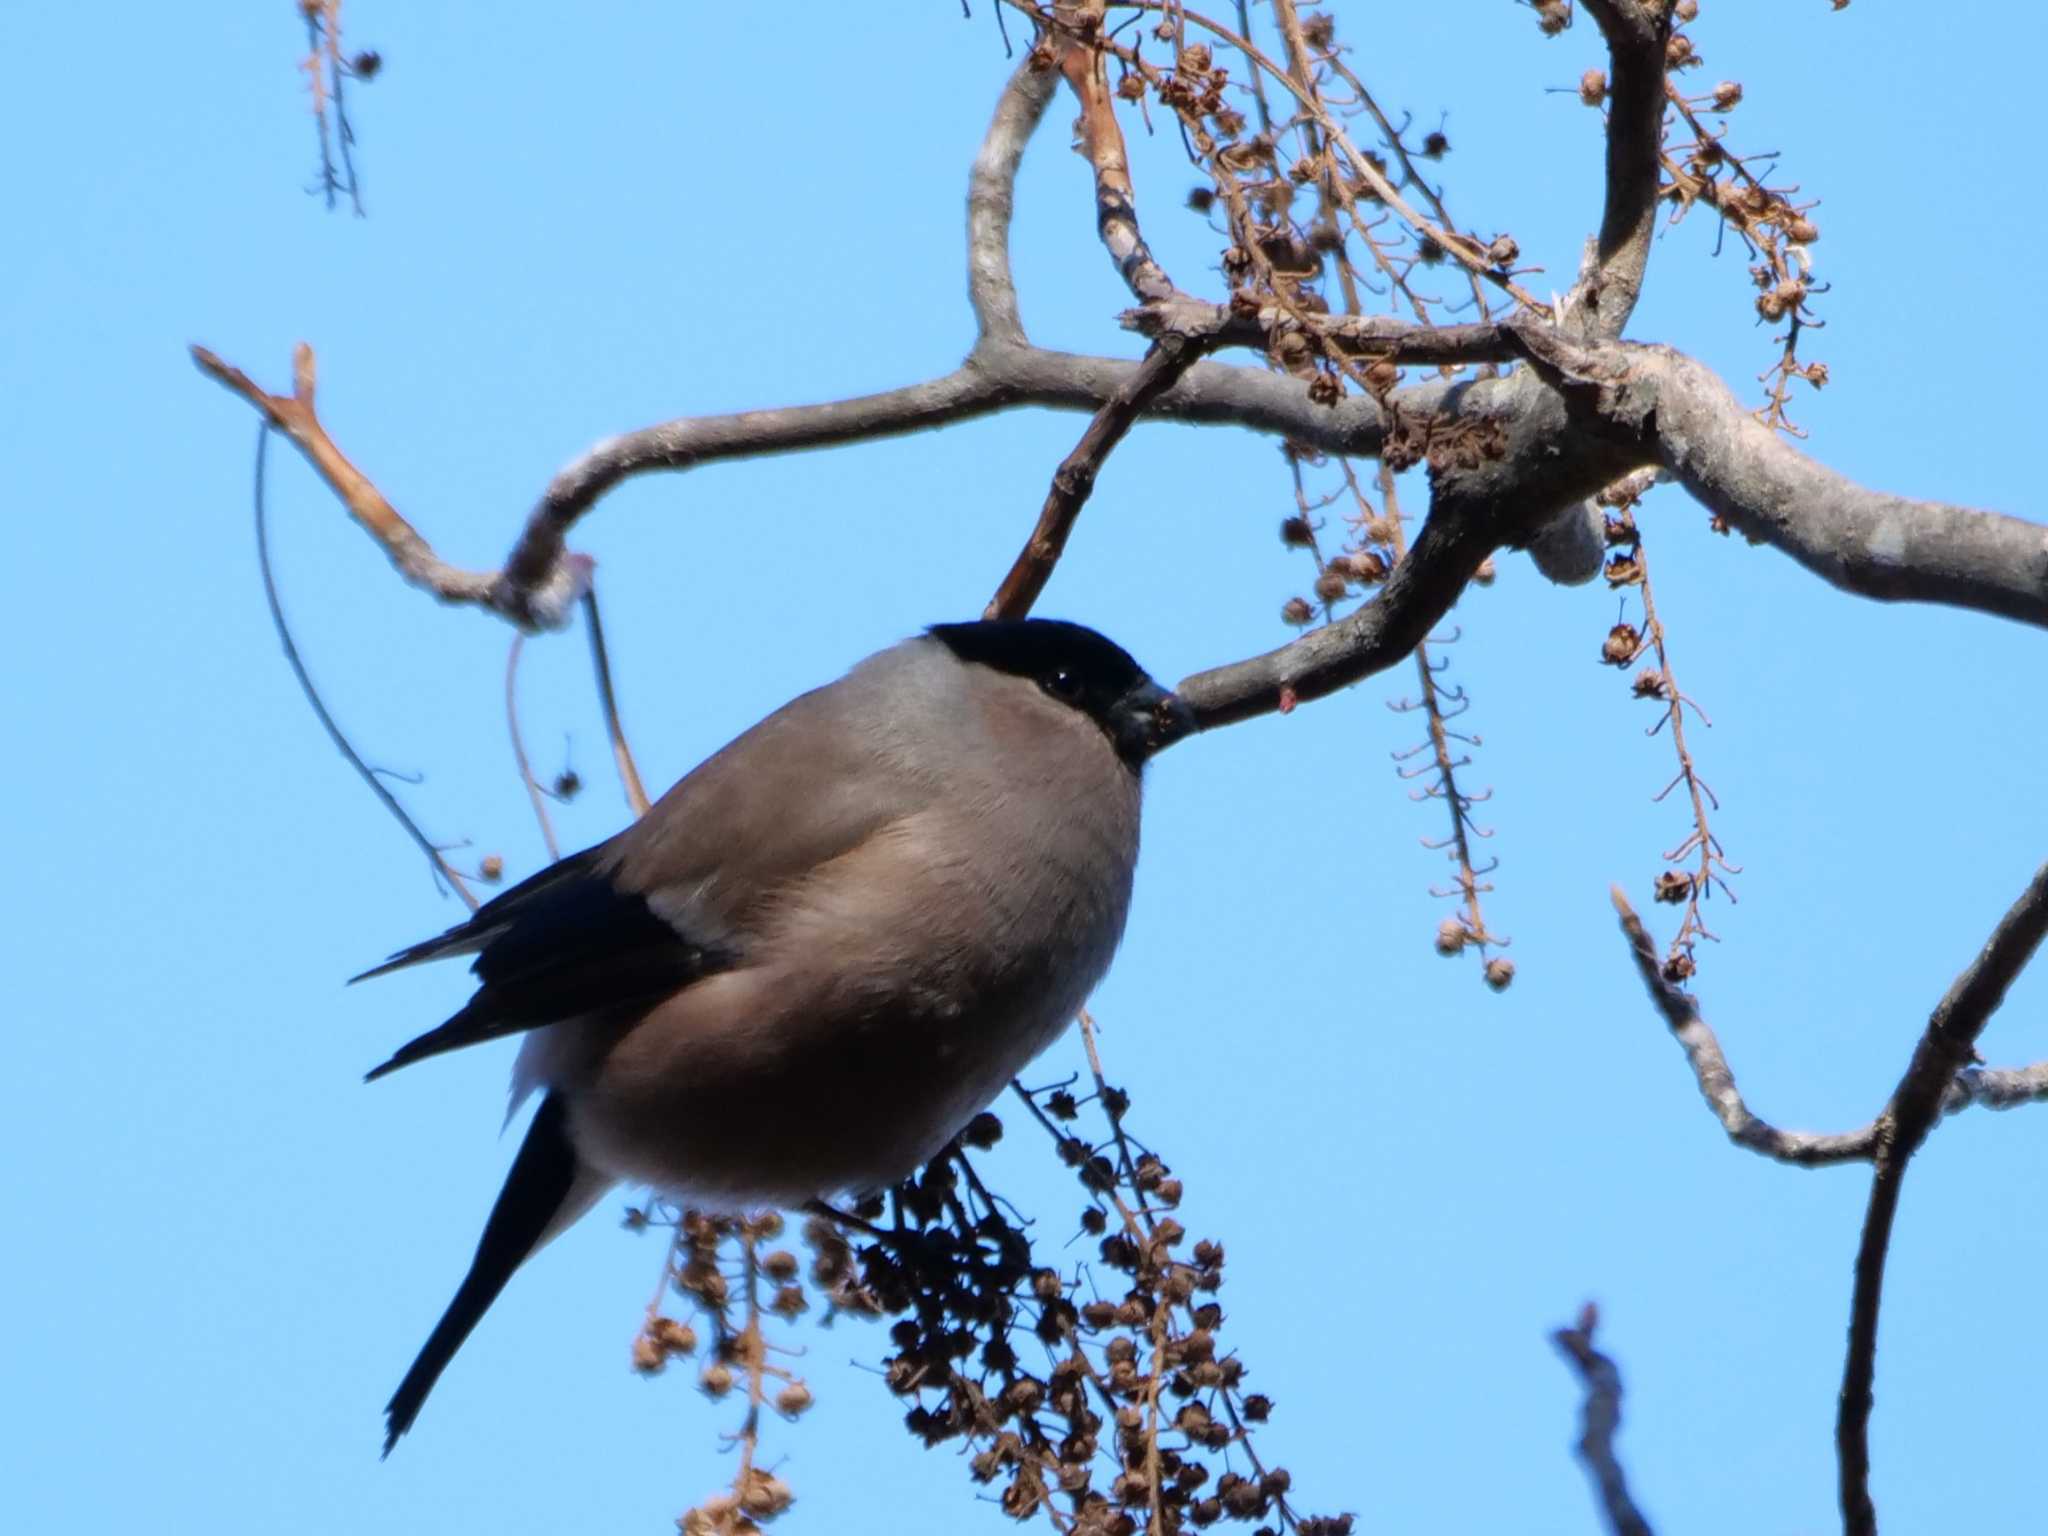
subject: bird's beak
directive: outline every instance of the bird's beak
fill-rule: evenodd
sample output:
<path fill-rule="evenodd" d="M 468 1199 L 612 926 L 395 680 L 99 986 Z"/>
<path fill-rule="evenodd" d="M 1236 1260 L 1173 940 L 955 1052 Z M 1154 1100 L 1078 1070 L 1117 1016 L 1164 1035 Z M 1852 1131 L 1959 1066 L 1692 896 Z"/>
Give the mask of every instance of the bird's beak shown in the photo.
<path fill-rule="evenodd" d="M 1120 739 L 1127 755 L 1141 760 L 1193 733 L 1200 727 L 1192 709 L 1178 696 L 1148 681 L 1126 696 L 1119 711 L 1121 722 Z"/>

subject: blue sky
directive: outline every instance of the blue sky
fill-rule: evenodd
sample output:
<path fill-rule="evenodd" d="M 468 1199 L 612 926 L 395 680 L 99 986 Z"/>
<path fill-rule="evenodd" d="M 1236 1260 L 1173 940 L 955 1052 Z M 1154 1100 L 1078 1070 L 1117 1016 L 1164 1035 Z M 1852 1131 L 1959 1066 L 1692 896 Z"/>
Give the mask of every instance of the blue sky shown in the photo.
<path fill-rule="evenodd" d="M 1008 67 L 986 10 L 924 5 L 885 25 L 697 5 L 426 7 L 357 4 L 352 37 L 388 61 L 357 107 L 368 220 L 327 215 L 313 198 L 293 8 L 12 7 L 1 22 L 14 232 L 0 267 L 1 459 L 18 529 L 17 640 L 1 673 L 14 878 L 1 931 L 14 1062 L 4 1157 L 0 1481 L 21 1530 L 653 1532 L 724 1479 L 728 1409 L 625 1368 L 658 1245 L 594 1216 L 518 1277 L 390 1463 L 377 1462 L 378 1410 L 459 1276 L 512 1147 L 496 1135 L 509 1048 L 464 1054 L 365 1089 L 360 1073 L 462 996 L 452 968 L 344 990 L 346 975 L 459 915 L 318 733 L 269 633 L 249 538 L 250 413 L 190 368 L 196 340 L 281 388 L 296 339 L 318 347 L 329 427 L 450 560 L 494 564 L 549 472 L 601 435 L 672 415 L 839 396 L 943 372 L 968 342 L 959 214 L 967 164 Z M 1651 801 L 1669 756 L 1597 649 L 1616 607 L 1604 588 L 1554 590 L 1514 558 L 1455 615 L 1501 868 L 1489 907 L 1521 970 L 1504 997 L 1433 952 L 1436 808 L 1410 805 L 1388 757 L 1415 737 L 1399 677 L 1182 746 L 1156 766 L 1132 929 L 1095 1006 L 1139 1128 L 1186 1180 L 1189 1227 L 1229 1243 L 1228 1337 L 1279 1406 L 1262 1442 L 1314 1509 L 1355 1509 L 1367 1529 L 1590 1530 L 1569 1376 L 1545 1336 L 1592 1296 L 1630 1387 L 1625 1460 L 1660 1531 L 1820 1531 L 1833 1526 L 1832 1416 L 1863 1175 L 1779 1169 L 1727 1147 L 1630 972 L 1606 905 L 1610 881 L 1645 897 L 1683 816 Z M 1754 1108 L 1800 1127 L 1858 1125 L 1881 1104 L 1933 1002 L 2048 850 L 2038 693 L 2048 640 L 1988 619 L 1842 598 L 1665 490 L 1641 514 L 1678 675 L 1715 721 L 1698 745 L 1740 877 L 1699 988 Z M 1867 484 L 2035 515 L 2039 322 L 2025 284 L 2046 230 L 2022 179 L 2046 22 L 2013 5 L 1945 25 L 1811 4 L 1704 8 L 1702 81 L 1742 80 L 1737 143 L 1786 151 L 1784 175 L 1819 195 L 1828 390 L 1798 402 L 1815 452 Z M 922 624 L 977 611 L 1018 545 L 1078 419 L 1021 413 L 916 439 L 629 484 L 588 520 L 629 724 L 647 777 L 664 785 L 775 704 Z M 2048 1110 L 1949 1121 L 1908 1178 L 1887 1297 L 1873 1437 L 1888 1531 L 2026 1529 L 2035 1507 Z M 503 626 L 408 591 L 293 455 L 272 458 L 277 570 L 305 652 L 367 757 L 426 777 L 406 794 L 429 830 L 528 873 L 542 856 L 502 732 Z M 1100 625 L 1167 679 L 1272 645 L 1303 566 L 1273 535 L 1290 495 L 1271 441 L 1154 425 L 1113 458 L 1040 610 Z M 1598 202 L 1598 119 L 1565 90 L 1600 54 L 1590 26 L 1546 43 L 1525 11 L 1462 5 L 1338 9 L 1362 69 L 1390 102 L 1448 120 L 1452 209 L 1568 280 Z M 817 1410 L 767 1443 L 800 1500 L 785 1530 L 998 1529 L 951 1452 L 920 1450 L 871 1373 L 880 1334 L 848 1325 L 804 1337 Z M 1020 177 L 1017 268 L 1027 322 L 1044 344 L 1130 353 L 1061 100 Z M 1753 398 L 1769 337 L 1753 325 L 1742 259 L 1702 218 L 1664 234 L 1632 333 L 1690 349 Z M 591 787 L 560 819 L 577 846 L 621 823 L 578 634 L 528 647 L 523 721 L 543 769 L 572 761 Z M 1133 135 L 1134 173 L 1155 248 L 1184 285 L 1213 293 L 1217 238 L 1178 205 L 1191 179 L 1176 142 Z M 993 1166 L 1055 1232 L 1078 1202 L 1021 1128 Z M 2042 978 L 2025 978 L 1985 1038 L 1994 1062 L 2048 1057 Z"/>

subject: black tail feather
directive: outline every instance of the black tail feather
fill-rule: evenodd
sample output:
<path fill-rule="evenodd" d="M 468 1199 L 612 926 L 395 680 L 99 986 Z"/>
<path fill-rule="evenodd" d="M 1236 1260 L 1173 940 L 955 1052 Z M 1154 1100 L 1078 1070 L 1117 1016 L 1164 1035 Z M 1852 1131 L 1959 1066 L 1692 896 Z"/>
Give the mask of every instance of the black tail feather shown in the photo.
<path fill-rule="evenodd" d="M 387 1432 L 382 1451 L 387 1458 L 399 1438 L 409 1430 L 440 1375 L 521 1263 L 544 1241 L 577 1182 L 578 1161 L 568 1134 L 565 1100 L 553 1092 L 541 1103 L 486 1225 L 473 1261 L 458 1291 L 386 1407 Z"/>

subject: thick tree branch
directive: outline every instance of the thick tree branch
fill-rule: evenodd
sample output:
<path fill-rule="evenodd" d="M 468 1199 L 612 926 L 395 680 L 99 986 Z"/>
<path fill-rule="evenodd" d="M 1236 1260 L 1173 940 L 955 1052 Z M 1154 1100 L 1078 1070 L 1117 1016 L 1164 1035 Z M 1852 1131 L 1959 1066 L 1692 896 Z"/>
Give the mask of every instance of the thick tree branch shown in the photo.
<path fill-rule="evenodd" d="M 1192 707 L 1203 730 L 1229 724 L 1271 711 L 1288 712 L 1298 704 L 1342 689 L 1405 659 L 1451 607 L 1487 555 L 1497 546 L 1497 534 L 1481 518 L 1449 514 L 1440 506 L 1425 523 L 1408 555 L 1395 566 L 1377 597 L 1353 613 L 1268 653 L 1189 676 L 1175 690 Z"/>
<path fill-rule="evenodd" d="M 1944 1111 L 1958 1074 L 1975 1055 L 1975 1044 L 2011 984 L 2031 958 L 2048 929 L 2048 864 L 2043 864 L 1976 957 L 1957 978 L 1933 1012 L 1912 1059 L 1879 1120 L 1875 1175 L 1856 1262 L 1848 1346 L 1836 1425 L 1841 1500 L 1846 1536 L 1875 1536 L 1878 1522 L 1869 1490 L 1868 1423 L 1873 1404 L 1876 1344 L 1884 1273 L 1892 1227 L 1906 1166 Z"/>
<path fill-rule="evenodd" d="M 1651 1536 L 1651 1528 L 1634 1504 L 1613 1444 L 1621 1422 L 1622 1384 L 1615 1362 L 1593 1346 L 1598 1311 L 1589 1303 L 1582 1311 L 1577 1327 L 1554 1331 L 1552 1340 L 1573 1366 L 1586 1390 L 1581 1437 L 1576 1448 L 1592 1482 L 1604 1521 L 1612 1536 Z"/>
<path fill-rule="evenodd" d="M 2048 627 L 2048 529 L 2007 515 L 1872 491 L 1815 460 L 1752 416 L 1709 368 L 1670 347 L 1619 342 L 1585 348 L 1551 327 L 1520 319 L 1511 326 L 1549 382 L 1571 394 L 1604 424 L 1613 450 L 1668 469 L 1696 498 L 1747 537 L 1779 548 L 1832 585 L 1860 596 L 1883 600 L 1936 602 Z"/>
<path fill-rule="evenodd" d="M 1639 299 L 1656 226 L 1665 102 L 1666 45 L 1672 24 L 1671 5 L 1632 0 L 1583 0 L 1607 43 L 1611 61 L 1606 138 L 1606 192 L 1602 221 L 1589 265 L 1574 288 L 1565 312 L 1577 333 L 1592 340 L 1619 337 Z"/>

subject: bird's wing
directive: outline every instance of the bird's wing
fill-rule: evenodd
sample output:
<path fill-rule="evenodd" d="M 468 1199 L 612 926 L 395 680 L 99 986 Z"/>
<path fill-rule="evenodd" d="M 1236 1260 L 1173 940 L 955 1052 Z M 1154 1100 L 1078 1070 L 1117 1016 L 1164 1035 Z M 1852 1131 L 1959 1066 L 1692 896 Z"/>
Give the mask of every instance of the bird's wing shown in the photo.
<path fill-rule="evenodd" d="M 410 1042 L 368 1075 L 373 1080 L 431 1055 L 570 1019 L 619 1019 L 645 1010 L 696 980 L 744 963 L 747 935 L 787 889 L 932 797 L 933 786 L 879 756 L 860 716 L 869 701 L 844 683 L 804 695 L 749 730 L 678 783 L 637 823 L 606 843 L 560 861 L 484 905 L 465 923 L 399 953 L 358 980 L 433 959 L 472 953 L 480 990 L 452 1019 Z"/>
<path fill-rule="evenodd" d="M 473 953 L 480 988 L 467 1004 L 445 1023 L 412 1040 L 367 1076 L 373 1080 L 426 1057 L 574 1017 L 613 1017 L 651 1005 L 691 982 L 731 964 L 734 957 L 718 945 L 699 942 L 654 911 L 644 896 L 620 886 L 611 868 L 610 845 L 601 845 L 555 864 L 487 904 L 462 925 L 400 953 L 367 976 L 446 956 Z"/>

